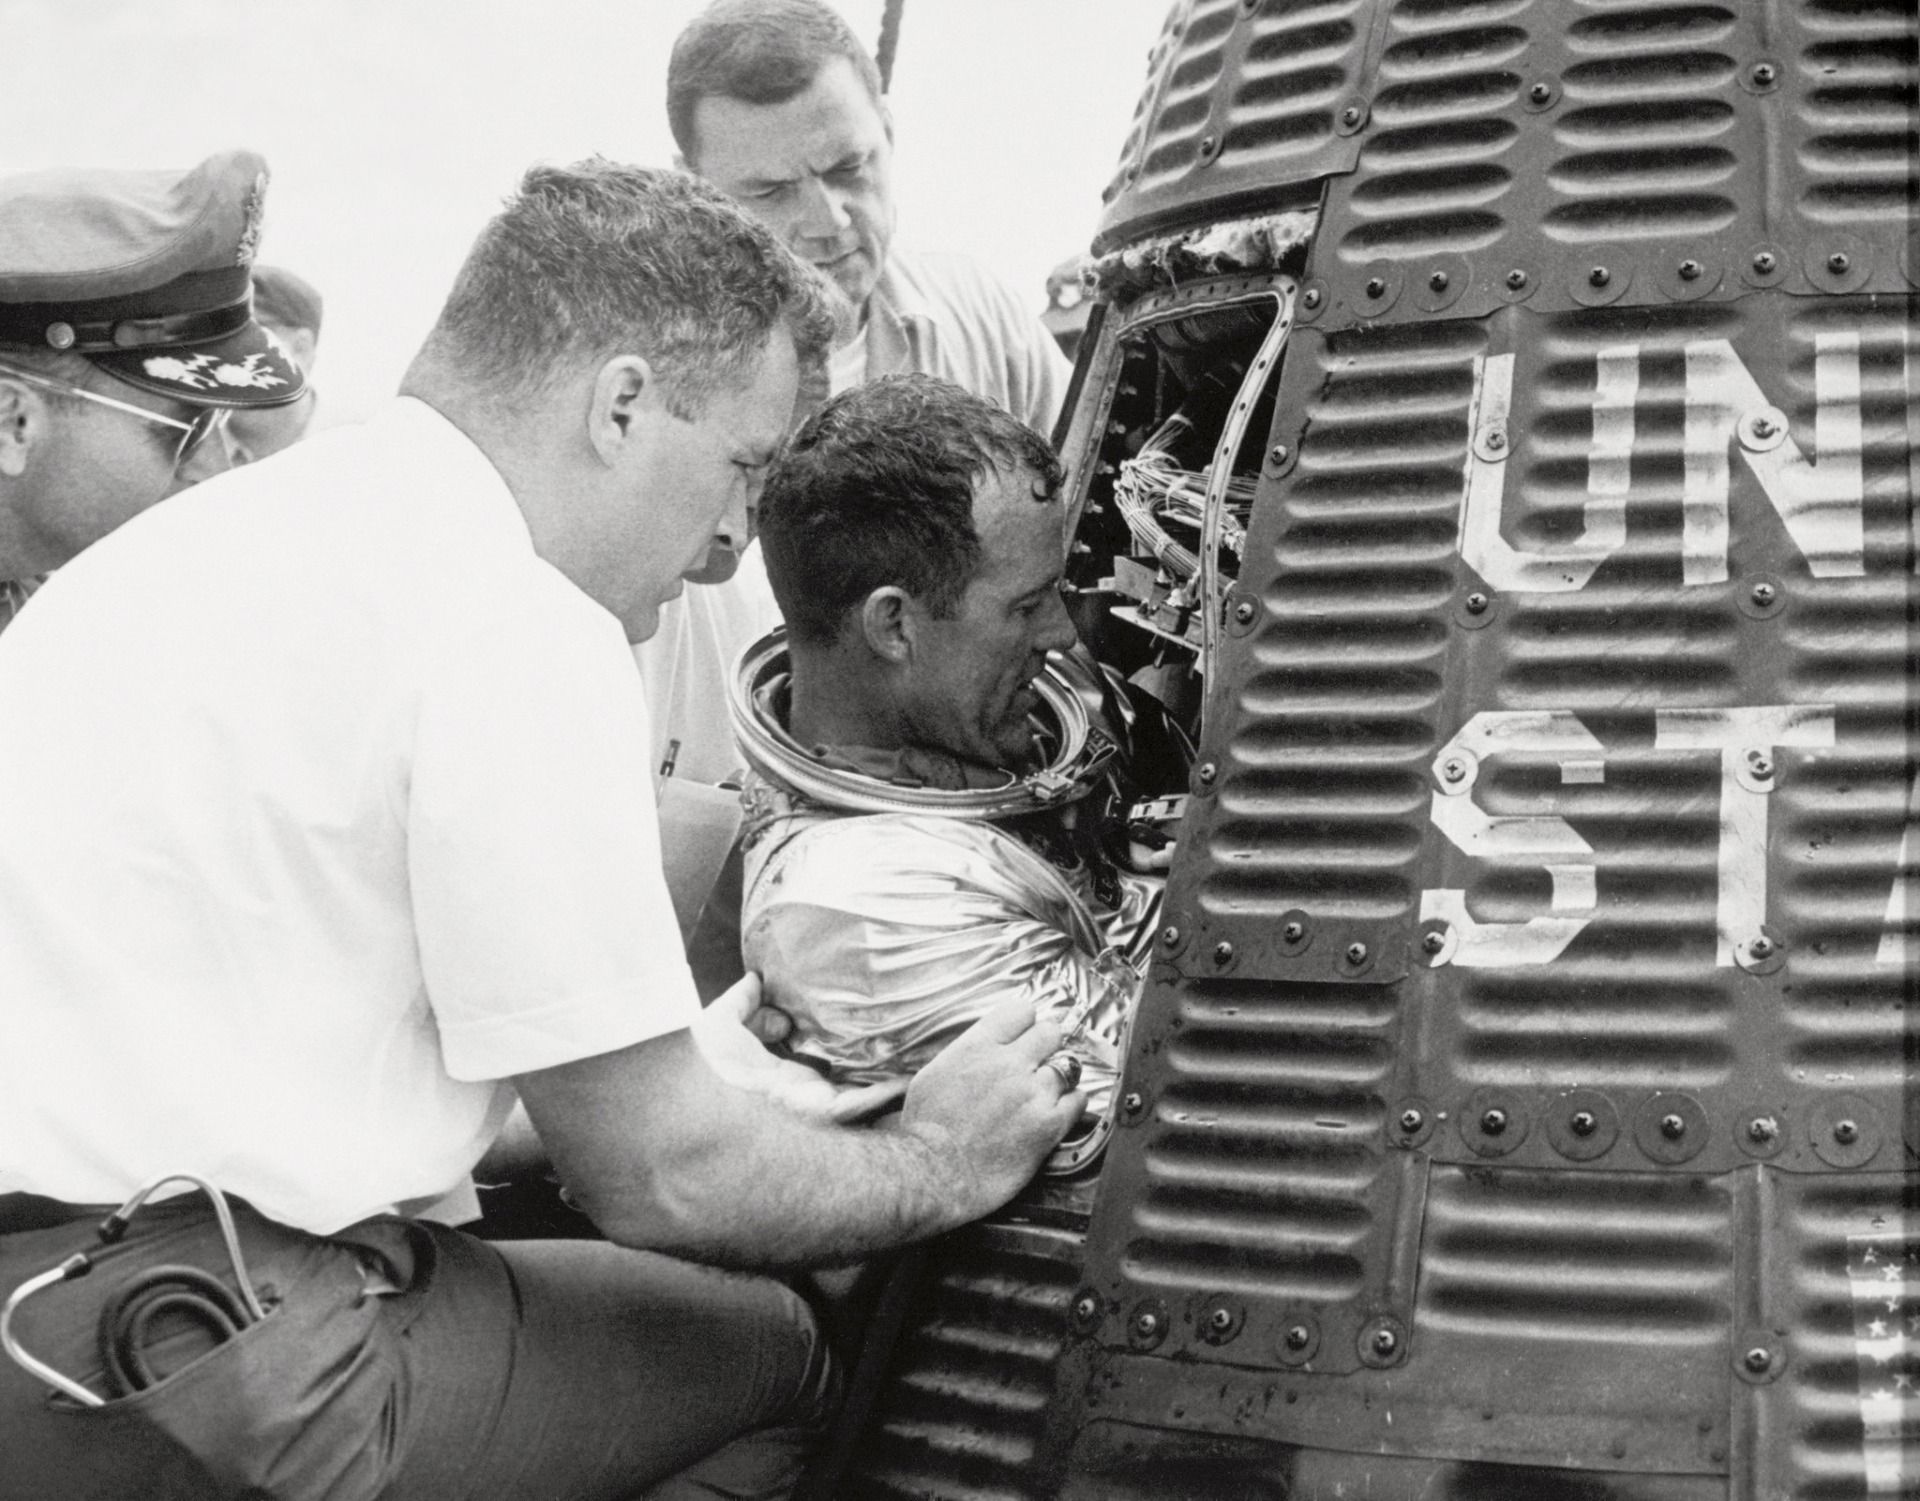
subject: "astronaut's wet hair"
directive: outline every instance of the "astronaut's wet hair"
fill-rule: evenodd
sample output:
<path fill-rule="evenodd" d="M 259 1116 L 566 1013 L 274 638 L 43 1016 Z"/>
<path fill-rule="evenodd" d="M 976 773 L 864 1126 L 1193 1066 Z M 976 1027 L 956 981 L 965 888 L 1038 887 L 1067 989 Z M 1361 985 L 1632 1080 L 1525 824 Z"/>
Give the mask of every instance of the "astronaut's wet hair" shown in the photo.
<path fill-rule="evenodd" d="M 992 472 L 1031 475 L 1035 501 L 1052 502 L 1060 493 L 1064 471 L 1047 441 L 1004 409 L 944 379 L 917 373 L 883 377 L 838 394 L 801 428 L 768 477 L 758 512 L 768 577 L 794 642 L 829 645 L 873 589 L 898 586 L 943 618 L 955 610 L 979 564 L 980 542 L 972 516 L 976 480 Z"/>

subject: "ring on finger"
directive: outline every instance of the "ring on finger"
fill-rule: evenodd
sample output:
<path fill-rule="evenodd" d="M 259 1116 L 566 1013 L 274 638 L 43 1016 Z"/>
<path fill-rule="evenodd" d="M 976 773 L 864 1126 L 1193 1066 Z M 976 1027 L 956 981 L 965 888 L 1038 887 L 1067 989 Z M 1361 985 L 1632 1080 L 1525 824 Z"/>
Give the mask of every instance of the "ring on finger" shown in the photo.
<path fill-rule="evenodd" d="M 1050 1056 L 1041 1066 L 1055 1073 L 1060 1078 L 1063 1094 L 1077 1087 L 1082 1076 L 1082 1064 L 1080 1059 L 1072 1053 L 1063 1050 Z"/>

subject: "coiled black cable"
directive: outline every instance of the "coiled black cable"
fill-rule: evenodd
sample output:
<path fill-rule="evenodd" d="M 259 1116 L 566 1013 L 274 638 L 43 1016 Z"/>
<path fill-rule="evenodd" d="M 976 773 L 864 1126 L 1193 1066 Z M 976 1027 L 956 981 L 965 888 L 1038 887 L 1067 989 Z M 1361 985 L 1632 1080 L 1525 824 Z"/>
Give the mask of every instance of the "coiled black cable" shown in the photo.
<path fill-rule="evenodd" d="M 151 1387 L 155 1379 L 144 1353 L 152 1320 L 164 1312 L 176 1310 L 201 1323 L 217 1346 L 268 1315 L 252 1285 L 231 1207 L 220 1188 L 196 1174 L 169 1172 L 149 1180 L 98 1226 L 97 1237 L 104 1247 L 122 1242 L 134 1216 L 159 1188 L 178 1181 L 192 1184 L 207 1196 L 219 1226 L 238 1291 L 237 1296 L 215 1277 L 197 1268 L 172 1265 L 150 1268 L 109 1299 L 101 1313 L 99 1341 L 113 1395 L 122 1396 Z M 0 1350 L 19 1367 L 82 1407 L 98 1409 L 109 1400 L 29 1353 L 17 1338 L 11 1325 L 22 1304 L 37 1292 L 88 1275 L 96 1266 L 95 1255 L 82 1250 L 16 1286 L 0 1305 Z"/>
<path fill-rule="evenodd" d="M 106 1380 L 114 1396 L 125 1397 L 149 1389 L 170 1372 L 156 1376 L 146 1354 L 155 1321 L 165 1314 L 200 1326 L 218 1346 L 255 1321 L 238 1295 L 212 1274 L 197 1267 L 170 1264 L 148 1268 L 105 1302 L 100 1313 L 99 1339 Z"/>

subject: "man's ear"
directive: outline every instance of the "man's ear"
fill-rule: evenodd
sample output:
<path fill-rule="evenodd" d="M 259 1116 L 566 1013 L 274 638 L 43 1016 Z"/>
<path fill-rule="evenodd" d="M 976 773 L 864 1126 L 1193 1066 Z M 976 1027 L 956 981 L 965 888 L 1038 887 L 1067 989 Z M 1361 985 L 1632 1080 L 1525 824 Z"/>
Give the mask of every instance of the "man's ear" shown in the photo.
<path fill-rule="evenodd" d="M 0 373 L 0 477 L 18 479 L 26 472 L 34 446 L 45 441 L 49 431 L 50 417 L 47 403 L 23 383 L 9 380 Z"/>
<path fill-rule="evenodd" d="M 609 358 L 595 374 L 588 416 L 589 441 L 602 462 L 610 466 L 619 461 L 639 435 L 640 420 L 659 405 L 658 383 L 648 361 L 640 355 L 624 354 Z"/>
<path fill-rule="evenodd" d="M 915 613 L 911 596 L 897 586 L 884 586 L 871 592 L 862 603 L 860 617 L 862 635 L 870 650 L 890 665 L 905 665 L 912 657 L 915 633 Z"/>

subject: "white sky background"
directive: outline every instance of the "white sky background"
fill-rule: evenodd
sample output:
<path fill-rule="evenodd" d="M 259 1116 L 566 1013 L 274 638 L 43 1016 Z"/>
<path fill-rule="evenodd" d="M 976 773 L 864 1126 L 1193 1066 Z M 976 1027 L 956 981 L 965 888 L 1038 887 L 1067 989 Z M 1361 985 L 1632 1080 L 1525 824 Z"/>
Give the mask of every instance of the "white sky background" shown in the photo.
<path fill-rule="evenodd" d="M 0 173 L 61 164 L 183 167 L 222 147 L 245 146 L 263 153 L 273 169 L 261 258 L 286 264 L 317 284 L 327 301 L 319 371 L 322 422 L 359 418 L 395 387 L 476 231 L 529 163 L 599 154 L 654 165 L 672 162 L 663 80 L 672 39 L 704 0 L 0 0 L 7 77 L 0 89 Z M 900 244 L 970 253 L 1043 306 L 1045 273 L 1089 242 L 1170 0 L 906 0 L 893 86 Z M 883 0 L 834 0 L 871 48 L 877 39 Z"/>

